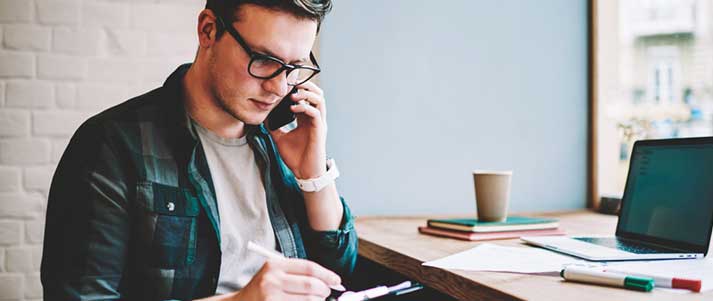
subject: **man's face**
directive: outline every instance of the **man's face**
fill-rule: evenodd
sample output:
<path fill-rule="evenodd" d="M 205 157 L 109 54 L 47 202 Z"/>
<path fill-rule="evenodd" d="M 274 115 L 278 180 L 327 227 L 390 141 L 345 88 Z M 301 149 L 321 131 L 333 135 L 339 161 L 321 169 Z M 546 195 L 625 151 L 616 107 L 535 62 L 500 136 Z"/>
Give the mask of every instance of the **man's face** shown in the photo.
<path fill-rule="evenodd" d="M 291 89 L 287 84 L 284 71 L 274 78 L 265 80 L 252 77 L 248 72 L 249 55 L 228 32 L 224 31 L 220 38 L 208 54 L 209 86 L 217 105 L 224 111 L 240 121 L 254 125 L 262 123 L 269 113 Z M 309 64 L 309 53 L 316 37 L 317 22 L 312 20 L 299 19 L 287 13 L 269 10 L 255 5 L 248 4 L 240 7 L 237 21 L 231 24 L 241 35 L 252 51 L 273 56 L 287 63 L 302 64 Z"/>

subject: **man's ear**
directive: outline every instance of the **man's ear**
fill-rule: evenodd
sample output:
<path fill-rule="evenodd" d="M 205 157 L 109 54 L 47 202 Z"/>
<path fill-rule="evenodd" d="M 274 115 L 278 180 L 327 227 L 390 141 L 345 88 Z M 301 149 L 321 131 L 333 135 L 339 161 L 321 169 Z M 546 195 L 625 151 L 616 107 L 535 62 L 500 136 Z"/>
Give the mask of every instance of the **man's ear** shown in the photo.
<path fill-rule="evenodd" d="M 208 48 L 212 46 L 217 40 L 216 35 L 217 37 L 218 27 L 216 18 L 212 10 L 208 9 L 205 9 L 200 12 L 198 19 L 197 32 L 199 40 L 199 44 L 201 48 Z"/>

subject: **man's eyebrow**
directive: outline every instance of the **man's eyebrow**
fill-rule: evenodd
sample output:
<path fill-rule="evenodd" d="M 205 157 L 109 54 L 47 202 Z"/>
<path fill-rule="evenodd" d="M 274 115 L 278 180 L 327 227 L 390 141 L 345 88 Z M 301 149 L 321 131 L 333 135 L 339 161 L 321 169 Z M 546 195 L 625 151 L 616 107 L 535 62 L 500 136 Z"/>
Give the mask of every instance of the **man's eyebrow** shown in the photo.
<path fill-rule="evenodd" d="M 275 54 L 271 51 L 263 47 L 253 47 L 253 50 L 257 52 L 271 56 L 279 59 L 284 62 L 286 62 L 290 64 L 301 63 L 308 61 L 308 59 L 307 58 L 303 58 L 296 60 L 288 62 L 283 58 Z"/>

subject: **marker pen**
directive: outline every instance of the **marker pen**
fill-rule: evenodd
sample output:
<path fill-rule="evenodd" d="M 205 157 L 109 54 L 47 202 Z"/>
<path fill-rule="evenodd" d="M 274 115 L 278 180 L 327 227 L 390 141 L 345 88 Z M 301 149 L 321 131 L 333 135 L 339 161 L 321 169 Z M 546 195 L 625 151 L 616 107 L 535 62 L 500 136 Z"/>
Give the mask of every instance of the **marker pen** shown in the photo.
<path fill-rule="evenodd" d="M 579 267 L 567 267 L 562 269 L 560 274 L 565 280 L 570 281 L 598 284 L 621 287 L 628 289 L 648 292 L 652 290 L 654 286 L 654 279 L 650 278 L 638 277 L 622 274 L 590 269 Z"/>

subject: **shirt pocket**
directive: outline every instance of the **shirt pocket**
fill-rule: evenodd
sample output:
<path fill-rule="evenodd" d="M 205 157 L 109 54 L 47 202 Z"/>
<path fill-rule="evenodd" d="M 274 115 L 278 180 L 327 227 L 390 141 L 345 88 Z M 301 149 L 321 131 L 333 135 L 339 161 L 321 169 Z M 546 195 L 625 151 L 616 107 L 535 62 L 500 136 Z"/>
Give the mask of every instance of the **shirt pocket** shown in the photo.
<path fill-rule="evenodd" d="M 147 263 L 152 267 L 173 269 L 183 267 L 193 262 L 195 255 L 197 218 L 199 214 L 199 207 L 198 200 L 191 193 L 189 189 L 171 186 L 153 182 L 144 181 L 137 184 L 137 201 L 140 208 L 138 218 L 140 224 L 138 228 L 141 247 L 140 256 L 144 256 Z"/>

